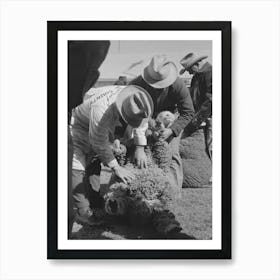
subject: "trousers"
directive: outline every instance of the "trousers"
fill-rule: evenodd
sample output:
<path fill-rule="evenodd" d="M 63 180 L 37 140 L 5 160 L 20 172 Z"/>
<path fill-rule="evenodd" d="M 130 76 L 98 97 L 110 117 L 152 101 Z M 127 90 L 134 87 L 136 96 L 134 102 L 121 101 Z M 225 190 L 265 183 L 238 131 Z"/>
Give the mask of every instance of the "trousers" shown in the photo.
<path fill-rule="evenodd" d="M 75 208 L 81 208 L 88 207 L 92 206 L 93 199 L 99 191 L 100 187 L 100 183 L 101 163 L 99 159 L 90 146 L 87 140 L 88 138 L 88 133 L 87 129 L 80 126 L 78 122 L 73 118 L 72 118 L 70 127 L 70 131 L 72 139 L 73 151 L 72 164 L 71 168 L 72 174 L 72 189 L 73 203 Z"/>

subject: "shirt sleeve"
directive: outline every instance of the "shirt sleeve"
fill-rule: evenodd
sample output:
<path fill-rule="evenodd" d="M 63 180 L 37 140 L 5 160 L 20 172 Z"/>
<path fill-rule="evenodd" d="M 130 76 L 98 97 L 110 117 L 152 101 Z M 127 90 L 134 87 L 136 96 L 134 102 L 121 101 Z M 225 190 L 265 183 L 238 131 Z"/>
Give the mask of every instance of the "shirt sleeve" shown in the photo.
<path fill-rule="evenodd" d="M 201 114 L 205 117 L 204 118 L 210 117 L 208 116 L 212 114 L 212 68 L 207 71 L 206 71 L 204 79 L 205 79 L 206 90 L 205 99 L 205 100 L 201 106 L 201 110 L 203 113 Z"/>
<path fill-rule="evenodd" d="M 173 132 L 175 136 L 178 136 L 183 129 L 189 124 L 192 119 L 194 115 L 194 110 L 192 101 L 189 90 L 185 85 L 182 80 L 178 79 L 174 82 L 173 89 L 173 93 L 176 99 L 177 108 L 178 110 L 179 116 L 171 127 L 170 127 Z"/>
<path fill-rule="evenodd" d="M 143 120 L 142 125 L 137 128 L 133 129 L 133 136 L 134 144 L 140 146 L 145 146 L 147 145 L 146 132 L 148 128 L 148 119 L 144 119 L 146 120 Z"/>
<path fill-rule="evenodd" d="M 145 120 L 142 125 L 137 128 L 133 128 L 129 125 L 128 125 L 124 134 L 124 139 L 127 141 L 133 140 L 134 145 L 141 146 L 145 146 L 147 145 L 146 132 L 147 128 L 148 130 L 148 119 L 145 123 Z"/>
<path fill-rule="evenodd" d="M 118 119 L 118 115 L 117 115 L 115 107 L 112 105 L 107 108 L 103 108 L 99 103 L 98 105 L 92 105 L 90 113 L 89 134 L 89 140 L 91 145 L 93 149 L 100 159 L 102 163 L 112 168 L 118 165 L 113 153 L 111 146 L 110 138 L 110 134 L 114 134 L 114 127 Z"/>

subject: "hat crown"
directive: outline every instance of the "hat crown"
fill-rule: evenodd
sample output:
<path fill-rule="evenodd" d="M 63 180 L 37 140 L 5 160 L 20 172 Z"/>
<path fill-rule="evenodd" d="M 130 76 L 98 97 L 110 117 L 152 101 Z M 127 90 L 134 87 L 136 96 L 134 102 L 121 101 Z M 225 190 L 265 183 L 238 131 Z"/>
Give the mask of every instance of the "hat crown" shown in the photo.
<path fill-rule="evenodd" d="M 202 56 L 197 56 L 193 53 L 188 53 L 187 55 L 180 60 L 180 64 L 186 69 L 188 69 L 194 65 L 194 64 L 199 62 L 204 59 L 208 57 L 204 55 Z M 183 70 L 179 71 L 182 72 L 182 71 Z"/>
<path fill-rule="evenodd" d="M 185 57 L 181 59 L 180 64 L 185 67 L 188 67 L 194 59 L 195 58 L 193 53 L 190 53 L 185 56 Z"/>
<path fill-rule="evenodd" d="M 167 78 L 169 74 L 170 70 L 170 64 L 171 62 L 166 59 L 168 58 L 164 55 L 157 55 L 153 57 L 148 67 L 148 71 L 151 76 L 152 77 L 156 80 L 162 80 Z"/>
<path fill-rule="evenodd" d="M 168 58 L 164 55 L 155 55 L 151 60 L 149 64 L 144 68 L 142 76 L 146 83 L 155 88 L 165 88 L 169 86 L 174 83 L 178 76 L 177 69 L 176 65 L 171 61 L 167 59 Z"/>
<path fill-rule="evenodd" d="M 142 95 L 138 92 L 136 92 L 126 101 L 124 109 L 127 113 L 139 116 L 140 117 L 144 118 L 148 117 L 149 113 L 149 108 L 148 110 L 147 104 L 144 99 Z"/>
<path fill-rule="evenodd" d="M 150 117 L 153 113 L 153 102 L 150 96 L 145 90 L 140 87 L 136 86 L 128 86 L 120 93 L 121 95 L 117 99 L 117 107 L 121 115 L 126 122 L 133 127 L 138 127 L 142 123 L 143 119 Z"/>

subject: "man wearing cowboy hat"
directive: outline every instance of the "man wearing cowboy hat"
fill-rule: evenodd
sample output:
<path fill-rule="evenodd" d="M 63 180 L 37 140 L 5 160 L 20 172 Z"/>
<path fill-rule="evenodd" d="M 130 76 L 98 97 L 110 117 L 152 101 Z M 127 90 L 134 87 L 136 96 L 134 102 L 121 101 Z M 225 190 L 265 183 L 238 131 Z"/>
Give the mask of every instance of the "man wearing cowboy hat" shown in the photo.
<path fill-rule="evenodd" d="M 163 111 L 169 111 L 173 113 L 178 110 L 179 116 L 170 128 L 163 128 L 160 133 L 160 138 L 163 140 L 168 140 L 172 153 L 171 174 L 174 180 L 175 185 L 180 188 L 182 187 L 183 177 L 183 173 L 182 164 L 179 152 L 179 144 L 182 131 L 186 127 L 193 117 L 194 111 L 192 102 L 189 91 L 181 79 L 178 78 L 177 69 L 175 64 L 167 59 L 166 55 L 155 55 L 152 59 L 149 65 L 144 70 L 142 74 L 133 80 L 130 84 L 137 85 L 145 89 L 152 97 L 154 105 L 154 112 L 153 117 L 155 118 L 157 114 Z M 139 150 L 136 155 L 141 163 L 146 161 L 144 150 Z"/>
<path fill-rule="evenodd" d="M 186 70 L 192 75 L 193 75 L 191 83 L 190 91 L 194 106 L 195 112 L 195 116 L 191 123 L 190 128 L 192 127 L 192 131 L 197 129 L 203 127 L 206 135 L 206 150 L 211 160 L 212 156 L 212 93 L 212 66 L 208 61 L 201 66 L 200 65 L 201 61 L 207 58 L 207 56 L 197 56 L 193 53 L 189 53 L 179 62 L 184 68 L 180 72 L 181 76 Z"/>
<path fill-rule="evenodd" d="M 129 124 L 133 128 L 133 134 L 134 144 L 143 146 L 147 145 L 145 135 L 148 124 L 148 119 L 153 113 L 153 101 L 147 92 L 142 88 L 135 86 L 109 86 L 100 88 L 91 88 L 85 95 L 84 102 L 72 111 L 71 128 L 71 132 L 74 148 L 72 170 L 72 190 L 74 201 L 74 205 L 77 210 L 77 216 L 78 220 L 91 224 L 95 223 L 95 215 L 91 209 L 97 205 L 91 205 L 99 190 L 100 186 L 100 181 L 101 163 L 111 168 L 119 179 L 126 183 L 130 182 L 133 178 L 132 173 L 119 165 L 113 154 L 111 145 L 114 139 L 115 129 L 123 123 Z M 91 172 L 89 178 L 89 185 L 85 180 L 89 164 L 91 167 Z"/>

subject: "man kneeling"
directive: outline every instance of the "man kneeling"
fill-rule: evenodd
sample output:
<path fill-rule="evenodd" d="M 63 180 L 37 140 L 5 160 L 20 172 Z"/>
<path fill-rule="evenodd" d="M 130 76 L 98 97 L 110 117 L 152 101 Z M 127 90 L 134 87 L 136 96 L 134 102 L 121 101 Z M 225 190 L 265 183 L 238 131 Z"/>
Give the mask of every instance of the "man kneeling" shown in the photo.
<path fill-rule="evenodd" d="M 77 210 L 76 218 L 81 221 L 91 225 L 96 223 L 95 215 L 93 211 L 92 198 L 99 192 L 100 186 L 100 181 L 101 163 L 111 168 L 115 173 L 124 183 L 129 183 L 133 178 L 133 174 L 120 166 L 114 156 L 111 146 L 113 141 L 116 128 L 129 125 L 133 128 L 133 133 L 134 143 L 136 147 L 135 152 L 135 159 L 138 164 L 142 166 L 141 160 L 137 159 L 139 153 L 137 149 L 142 149 L 146 144 L 145 132 L 148 126 L 148 118 L 152 116 L 153 112 L 153 102 L 149 94 L 143 88 L 136 86 L 108 86 L 110 87 L 92 88 L 86 93 L 84 102 L 72 111 L 71 127 L 70 128 L 73 141 L 72 187 L 74 201 L 74 205 Z M 89 164 L 92 168 L 89 178 L 90 188 L 86 181 L 86 171 Z"/>

